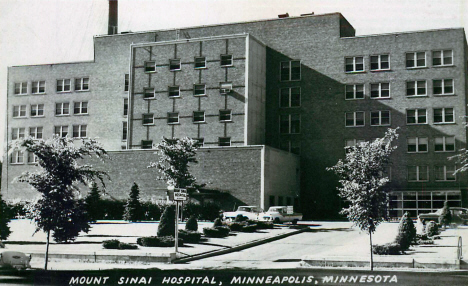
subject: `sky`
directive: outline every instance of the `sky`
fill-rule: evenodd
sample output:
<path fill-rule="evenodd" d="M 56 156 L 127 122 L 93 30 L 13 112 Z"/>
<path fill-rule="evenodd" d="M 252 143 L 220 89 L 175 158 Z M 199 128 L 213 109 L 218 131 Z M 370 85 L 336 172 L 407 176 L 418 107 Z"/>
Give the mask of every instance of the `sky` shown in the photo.
<path fill-rule="evenodd" d="M 357 35 L 362 35 L 446 28 L 463 27 L 468 31 L 468 0 L 463 0 L 119 0 L 119 31 L 139 31 L 165 29 L 276 18 L 278 14 L 289 13 L 290 17 L 313 12 L 317 14 L 340 12 L 354 26 Z M 108 0 L 0 0 L 0 157 L 2 157 L 6 147 L 4 143 L 7 82 L 7 66 L 70 62 L 93 60 L 93 36 L 107 34 Z"/>

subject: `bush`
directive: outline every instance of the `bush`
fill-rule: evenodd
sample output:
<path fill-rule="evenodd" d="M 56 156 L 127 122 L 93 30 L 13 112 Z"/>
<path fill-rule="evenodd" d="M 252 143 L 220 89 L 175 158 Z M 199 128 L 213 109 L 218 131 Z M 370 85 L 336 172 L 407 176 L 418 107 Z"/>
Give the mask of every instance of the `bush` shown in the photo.
<path fill-rule="evenodd" d="M 245 225 L 245 223 L 237 222 L 232 222 L 228 224 L 228 228 L 229 227 L 231 231 L 242 231 L 242 229 Z"/>
<path fill-rule="evenodd" d="M 193 202 L 189 202 L 183 205 L 183 217 L 188 218 L 194 217 L 196 218 L 200 218 L 200 215 L 202 207 L 201 205 Z"/>
<path fill-rule="evenodd" d="M 160 219 L 162 213 L 161 210 L 160 206 L 154 203 L 148 201 L 146 202 L 141 202 L 142 215 L 144 220 L 151 221 L 155 221 Z"/>
<path fill-rule="evenodd" d="M 56 226 L 53 232 L 52 236 L 55 242 L 62 243 L 68 243 L 74 241 L 81 231 L 88 233 L 90 227 L 88 223 L 89 220 L 87 215 L 85 202 L 82 200 L 77 200 L 75 201 L 67 201 L 70 205 L 69 209 L 73 209 L 73 211 L 66 216 L 61 217 L 55 222 Z"/>
<path fill-rule="evenodd" d="M 201 238 L 201 233 L 197 231 L 185 230 L 179 230 L 178 234 L 179 238 L 183 240 L 185 244 L 186 243 L 199 243 L 199 242 Z"/>
<path fill-rule="evenodd" d="M 134 182 L 131 188 L 130 192 L 129 197 L 126 204 L 125 203 L 125 208 L 123 216 L 123 219 L 132 222 L 141 221 L 142 217 L 142 215 L 141 210 L 142 212 L 139 196 L 140 193 L 138 185 Z"/>
<path fill-rule="evenodd" d="M 212 202 L 208 202 L 203 204 L 200 208 L 200 211 L 199 218 L 203 220 L 213 221 L 220 216 L 220 211 L 221 209 L 219 204 Z"/>
<path fill-rule="evenodd" d="M 198 231 L 198 224 L 197 220 L 195 216 L 191 216 L 187 221 L 185 226 L 185 230 L 190 231 Z"/>
<path fill-rule="evenodd" d="M 221 238 L 226 237 L 228 236 L 230 231 L 229 227 L 223 226 L 218 226 L 220 227 L 205 228 L 203 229 L 203 233 L 206 237 L 217 238 Z"/>
<path fill-rule="evenodd" d="M 166 236 L 160 237 L 153 236 L 149 237 L 141 237 L 137 239 L 137 244 L 142 246 L 149 247 L 173 247 L 175 244 L 175 238 L 172 236 Z M 178 242 L 178 246 L 183 246 L 183 240 L 179 238 Z"/>
<path fill-rule="evenodd" d="M 113 239 L 111 240 L 104 240 L 102 244 L 104 248 L 109 249 L 122 249 L 120 250 L 127 249 L 137 249 L 138 247 L 139 246 L 127 243 L 120 242 L 119 240 Z"/>
<path fill-rule="evenodd" d="M 380 245 L 373 245 L 373 252 L 374 254 L 383 255 L 398 255 L 402 253 L 402 251 L 399 244 L 395 243 L 386 243 L 388 244 Z"/>
<path fill-rule="evenodd" d="M 430 245 L 434 244 L 434 241 L 432 240 L 417 240 L 417 244 L 422 245 Z"/>
<path fill-rule="evenodd" d="M 214 221 L 213 227 L 219 227 L 223 226 L 223 224 L 220 218 L 216 218 Z"/>
<path fill-rule="evenodd" d="M 10 218 L 7 210 L 7 206 L 5 202 L 3 200 L 0 193 L 0 240 L 6 240 L 10 234 L 12 232 L 11 231 L 8 225 L 10 221 Z"/>
<path fill-rule="evenodd" d="M 439 234 L 439 230 L 438 226 L 434 221 L 430 221 L 426 226 L 426 233 L 428 237 L 432 237 L 438 234 Z"/>
<path fill-rule="evenodd" d="M 439 217 L 438 221 L 440 226 L 444 226 L 444 227 L 448 225 L 452 222 L 452 217 L 449 206 L 447 201 L 445 201 L 444 204 L 441 214 Z"/>
<path fill-rule="evenodd" d="M 247 221 L 247 218 L 242 215 L 243 214 L 238 214 L 235 219 L 235 222 L 242 222 Z"/>
<path fill-rule="evenodd" d="M 271 222 L 260 221 L 256 221 L 255 224 L 257 225 L 257 229 L 272 229 L 274 228 L 274 224 Z"/>
<path fill-rule="evenodd" d="M 256 231 L 257 229 L 257 225 L 255 224 L 251 224 L 253 225 L 247 225 L 243 226 L 241 230 L 242 232 L 246 232 L 251 233 Z"/>
<path fill-rule="evenodd" d="M 88 214 L 89 223 L 90 222 L 96 222 L 96 220 L 101 219 L 102 219 L 101 210 L 101 199 L 99 190 L 96 183 L 94 182 L 93 181 L 90 191 L 85 198 L 86 210 Z"/>
<path fill-rule="evenodd" d="M 416 237 L 416 229 L 412 220 L 409 216 L 409 213 L 406 212 L 403 216 L 400 221 L 398 231 L 399 229 L 399 233 L 395 240 L 395 243 L 398 243 L 403 251 L 407 250 L 413 242 Z"/>
<path fill-rule="evenodd" d="M 118 200 L 114 200 L 104 199 L 100 201 L 100 208 L 99 206 L 100 211 L 98 217 L 97 215 L 97 219 L 114 220 L 122 220 L 125 207 L 125 201 Z"/>
<path fill-rule="evenodd" d="M 170 236 L 174 236 L 175 234 L 175 207 L 176 206 L 173 205 L 166 207 L 161 217 L 160 222 L 158 226 L 157 235 L 159 237 Z"/>

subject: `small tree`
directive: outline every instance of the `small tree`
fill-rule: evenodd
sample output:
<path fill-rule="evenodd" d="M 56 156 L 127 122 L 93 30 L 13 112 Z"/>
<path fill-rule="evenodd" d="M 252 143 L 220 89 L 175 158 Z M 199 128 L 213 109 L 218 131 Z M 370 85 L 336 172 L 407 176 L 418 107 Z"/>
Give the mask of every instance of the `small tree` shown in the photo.
<path fill-rule="evenodd" d="M 339 182 L 341 186 L 337 188 L 341 197 L 349 201 L 350 205 L 342 209 L 341 213 L 347 215 L 348 219 L 361 229 L 369 234 L 370 242 L 370 253 L 371 257 L 370 262 L 371 270 L 373 270 L 372 241 L 372 234 L 375 230 L 377 225 L 386 217 L 387 207 L 387 192 L 381 188 L 389 181 L 385 174 L 385 169 L 389 161 L 390 154 L 397 148 L 390 143 L 398 136 L 395 129 L 388 129 L 383 138 L 376 139 L 372 142 L 364 142 L 351 147 L 346 147 L 346 158 L 343 160 L 340 159 L 336 165 L 326 169 L 336 173 L 340 178 Z"/>
<path fill-rule="evenodd" d="M 157 236 L 159 237 L 166 236 L 174 236 L 175 234 L 175 207 L 176 206 L 173 205 L 166 207 L 162 215 L 161 216 L 160 222 L 158 226 Z"/>
<path fill-rule="evenodd" d="M 129 197 L 125 206 L 125 211 L 123 216 L 124 220 L 135 222 L 141 220 L 141 204 L 139 198 L 139 193 L 140 193 L 138 185 L 134 182 L 130 192 Z"/>
<path fill-rule="evenodd" d="M 24 149 L 36 156 L 40 169 L 34 173 L 26 172 L 17 178 L 18 181 L 28 183 L 41 194 L 39 200 L 29 206 L 29 217 L 33 219 L 37 227 L 36 231 L 43 230 L 46 234 L 47 240 L 45 258 L 45 267 L 47 271 L 49 244 L 51 232 L 64 233 L 70 238 L 69 234 L 76 235 L 81 231 L 86 231 L 90 228 L 87 222 L 83 223 L 82 209 L 78 207 L 74 194 L 75 184 L 80 183 L 86 184 L 98 178 L 103 184 L 104 176 L 108 176 L 105 172 L 96 170 L 90 165 L 79 165 L 78 160 L 94 156 L 101 159 L 107 156 L 106 151 L 94 140 L 83 140 L 80 147 L 74 146 L 73 139 L 55 136 L 48 140 L 35 140 L 31 138 L 15 141 L 9 152 L 13 152 L 18 149 Z"/>
<path fill-rule="evenodd" d="M 8 225 L 10 221 L 10 218 L 8 213 L 7 212 L 7 207 L 5 201 L 3 201 L 2 197 L 0 192 L 0 240 L 4 240 L 7 239 L 11 232 L 11 231 Z M 1 169 L 1 164 L 0 166 L 0 171 Z"/>
<path fill-rule="evenodd" d="M 451 223 L 452 221 L 452 216 L 449 205 L 448 206 L 448 201 L 445 201 L 442 210 L 441 214 L 439 217 L 439 225 L 445 227 Z"/>
<path fill-rule="evenodd" d="M 85 199 L 86 209 L 87 215 L 88 213 L 88 218 L 90 222 L 96 222 L 96 220 L 101 219 L 100 214 L 102 213 L 101 208 L 101 199 L 99 190 L 97 185 L 94 181 L 91 186 L 90 192 L 88 194 Z"/>
<path fill-rule="evenodd" d="M 186 230 L 191 231 L 198 231 L 198 224 L 197 220 L 195 216 L 191 216 L 187 221 L 185 227 Z"/>
<path fill-rule="evenodd" d="M 404 251 L 408 249 L 413 241 L 416 237 L 416 229 L 412 220 L 410 217 L 408 212 L 405 212 L 400 221 L 398 230 L 399 232 L 395 242 L 399 244 L 402 251 L 403 250 Z"/>

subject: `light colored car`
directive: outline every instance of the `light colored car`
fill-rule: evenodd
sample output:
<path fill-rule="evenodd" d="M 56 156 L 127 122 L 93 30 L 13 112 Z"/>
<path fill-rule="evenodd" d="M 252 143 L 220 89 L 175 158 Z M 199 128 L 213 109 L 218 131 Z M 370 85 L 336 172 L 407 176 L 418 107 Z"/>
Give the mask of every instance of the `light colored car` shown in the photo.
<path fill-rule="evenodd" d="M 28 256 L 22 252 L 16 251 L 1 250 L 0 253 L 0 267 L 5 268 L 13 268 L 21 270 L 29 268 L 31 268 L 30 262 L 31 260 L 31 255 Z"/>
<path fill-rule="evenodd" d="M 452 215 L 452 222 L 466 224 L 468 221 L 468 210 L 467 208 L 455 207 L 450 207 L 450 211 Z M 436 211 L 437 212 L 420 214 L 419 217 L 422 220 L 429 221 L 433 220 L 437 222 L 438 222 L 440 215 L 441 217 L 442 211 L 444 209 L 439 209 Z"/>
<path fill-rule="evenodd" d="M 259 214 L 264 211 L 260 208 L 256 206 L 239 206 L 237 210 L 233 212 L 224 212 L 223 215 L 223 219 L 232 221 L 235 220 L 238 215 L 242 215 L 245 218 L 251 220 L 258 220 L 259 216 Z"/>
<path fill-rule="evenodd" d="M 267 221 L 274 221 L 272 222 L 277 223 L 292 222 L 290 223 L 296 224 L 303 217 L 301 213 L 294 213 L 292 207 L 284 206 L 273 206 L 269 208 L 267 212 L 260 214 L 260 220 Z"/>

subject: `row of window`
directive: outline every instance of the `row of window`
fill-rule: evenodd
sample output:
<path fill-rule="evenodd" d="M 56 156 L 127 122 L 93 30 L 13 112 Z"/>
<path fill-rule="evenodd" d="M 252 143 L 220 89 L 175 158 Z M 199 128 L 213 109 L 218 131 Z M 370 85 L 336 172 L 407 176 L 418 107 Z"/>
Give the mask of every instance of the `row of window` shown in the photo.
<path fill-rule="evenodd" d="M 88 114 L 88 102 L 85 101 L 81 102 L 73 102 L 73 115 L 81 115 Z M 66 102 L 62 103 L 55 103 L 55 115 L 59 116 L 60 115 L 70 115 L 71 110 L 70 109 L 70 103 Z M 41 117 L 45 116 L 44 110 L 44 104 L 30 104 L 30 117 Z M 12 112 L 13 118 L 27 118 L 27 105 L 15 105 Z"/>
<path fill-rule="evenodd" d="M 432 82 L 432 94 L 437 96 L 446 95 L 454 95 L 454 79 L 434 79 Z M 409 97 L 428 96 L 427 80 L 416 80 L 406 82 L 406 96 Z M 380 99 L 383 98 L 391 98 L 390 91 L 390 83 L 386 82 L 382 82 L 380 83 L 370 83 L 370 98 Z M 365 84 L 352 84 L 345 86 L 345 99 L 349 100 L 358 99 L 364 99 L 366 95 Z"/>
<path fill-rule="evenodd" d="M 407 166 L 407 178 L 408 182 L 414 182 L 429 181 L 429 166 Z M 456 169 L 456 165 L 444 166 L 434 166 L 434 177 L 435 181 L 455 181 L 456 177 L 454 173 Z"/>
<path fill-rule="evenodd" d="M 428 52 L 424 51 L 418 52 L 410 52 L 406 53 L 405 58 L 405 62 L 406 68 L 423 68 L 427 67 L 427 62 Z M 453 50 L 437 50 L 432 52 L 432 66 L 435 67 L 445 66 L 449 66 L 453 65 Z M 390 70 L 390 54 L 382 54 L 380 55 L 370 55 L 370 71 L 377 71 Z M 363 56 L 356 56 L 352 57 L 345 57 L 345 72 L 362 72 L 366 70 Z"/>
<path fill-rule="evenodd" d="M 144 61 L 144 69 L 146 73 L 152 73 L 156 72 L 156 67 L 160 67 L 167 66 L 167 64 L 161 65 L 156 65 L 156 61 Z M 226 67 L 233 66 L 233 56 L 229 54 L 220 55 L 220 63 L 221 67 Z M 206 57 L 195 57 L 193 63 L 191 63 L 195 69 L 202 69 L 207 67 L 206 64 L 207 62 Z M 170 71 L 177 71 L 181 70 L 181 59 L 170 59 L 168 65 Z"/>
<path fill-rule="evenodd" d="M 231 137 L 218 137 L 218 141 L 216 142 L 211 142 L 209 143 L 205 142 L 204 138 L 193 138 L 191 139 L 196 140 L 200 147 L 202 147 L 206 144 L 216 144 L 219 146 L 231 146 L 232 143 L 235 143 L 231 141 Z M 141 140 L 141 149 L 153 149 L 153 140 Z"/>
<path fill-rule="evenodd" d="M 429 153 L 429 137 L 407 137 L 407 153 Z M 455 136 L 440 136 L 433 138 L 434 148 L 434 152 L 453 152 L 456 150 L 455 145 Z M 346 139 L 345 142 L 345 146 L 350 147 L 354 146 L 361 143 L 366 141 L 363 139 Z"/>
<path fill-rule="evenodd" d="M 56 92 L 71 92 L 72 88 L 72 82 L 74 82 L 73 91 L 89 91 L 89 77 L 84 77 L 82 78 L 75 78 L 74 81 L 71 79 L 58 79 L 56 82 Z M 46 81 L 31 81 L 31 94 L 46 94 Z M 28 82 L 16 82 L 14 85 L 14 95 L 24 95 L 28 94 Z"/>
<path fill-rule="evenodd" d="M 193 113 L 192 118 L 194 123 L 205 123 L 205 117 L 208 116 L 218 116 L 216 115 L 205 115 L 205 111 L 193 111 Z M 228 109 L 226 110 L 219 110 L 219 120 L 222 122 L 228 122 L 232 121 L 232 110 Z M 170 124 L 179 124 L 179 112 L 168 112 L 167 115 L 167 123 Z M 155 125 L 154 118 L 155 120 L 154 115 L 153 113 L 149 113 L 147 114 L 143 114 L 143 118 L 142 121 L 143 125 Z"/>
<path fill-rule="evenodd" d="M 193 88 L 193 95 L 196 96 L 205 96 L 206 94 L 206 84 L 195 84 Z M 180 86 L 168 86 L 168 90 L 164 92 L 167 92 L 169 97 L 180 97 L 180 95 L 181 91 Z M 145 99 L 155 99 L 156 97 L 156 93 L 159 93 L 152 87 L 147 87 L 149 88 L 144 88 L 143 97 Z M 232 83 L 221 83 L 219 88 L 220 94 L 225 95 L 229 94 L 232 90 Z"/>
<path fill-rule="evenodd" d="M 87 138 L 87 125 L 72 125 L 72 134 L 71 134 L 73 138 Z M 11 139 L 14 140 L 20 139 L 24 139 L 26 135 L 26 128 L 21 127 L 19 128 L 12 128 L 11 133 Z M 42 126 L 38 127 L 29 127 L 29 136 L 35 139 L 43 139 L 43 129 L 45 129 Z M 54 134 L 63 137 L 69 136 L 69 125 L 61 125 L 59 126 L 54 126 Z"/>
<path fill-rule="evenodd" d="M 433 124 L 450 124 L 455 123 L 455 119 L 454 108 L 433 108 Z M 408 125 L 423 124 L 428 124 L 427 115 L 427 109 L 407 109 L 406 112 L 406 122 Z M 360 127 L 365 126 L 365 111 L 356 111 L 354 112 L 347 112 L 345 115 L 345 127 Z M 391 124 L 390 115 L 390 111 L 370 111 L 370 126 L 383 126 Z"/>

